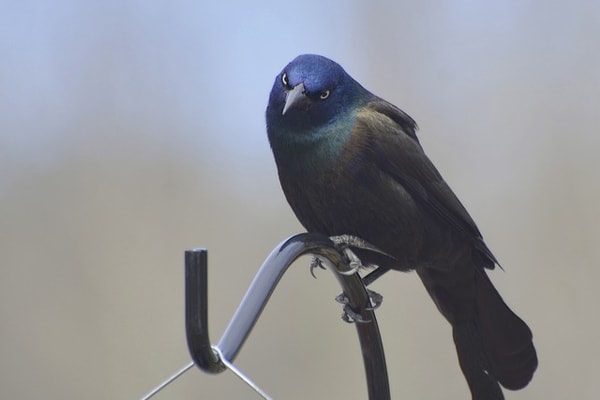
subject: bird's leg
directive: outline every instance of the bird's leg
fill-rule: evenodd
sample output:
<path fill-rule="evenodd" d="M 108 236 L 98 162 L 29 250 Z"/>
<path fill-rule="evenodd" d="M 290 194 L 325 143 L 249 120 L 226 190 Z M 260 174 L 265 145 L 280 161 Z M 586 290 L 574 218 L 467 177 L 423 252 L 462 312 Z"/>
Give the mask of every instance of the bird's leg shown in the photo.
<path fill-rule="evenodd" d="M 339 303 L 343 305 L 342 320 L 348 323 L 367 323 L 371 320 L 366 320 L 362 317 L 360 313 L 355 311 L 350 307 L 348 298 L 346 297 L 345 293 L 341 293 L 340 295 L 336 296 L 335 300 Z"/>
<path fill-rule="evenodd" d="M 338 249 L 347 259 L 348 263 L 351 268 L 349 271 L 343 272 L 339 272 L 344 275 L 351 275 L 357 272 L 362 268 L 368 267 L 372 267 L 375 265 L 370 265 L 364 266 L 361 261 L 351 249 L 352 248 L 366 250 L 384 255 L 393 259 L 393 257 L 366 241 L 356 236 L 345 234 L 344 235 L 334 236 L 330 237 L 330 240 L 335 244 Z"/>
<path fill-rule="evenodd" d="M 365 267 L 359 257 L 350 249 L 353 248 L 362 249 L 385 254 L 380 250 L 371 244 L 360 238 L 355 236 L 344 234 L 346 235 L 332 236 L 330 239 L 345 257 L 351 269 L 340 273 L 344 275 L 351 275 L 358 272 L 360 269 Z"/>
<path fill-rule="evenodd" d="M 334 298 L 336 301 L 344 306 L 343 311 L 342 319 L 347 322 L 369 322 L 362 319 L 359 313 L 351 309 L 346 295 L 343 292 Z M 367 295 L 368 295 L 371 306 L 366 309 L 370 310 L 374 310 L 381 306 L 383 299 L 382 295 L 370 289 L 366 289 Z"/>
<path fill-rule="evenodd" d="M 376 269 L 370 272 L 365 276 L 362 278 L 364 286 L 367 287 L 376 280 L 382 276 L 387 272 L 391 270 L 390 269 L 381 267 L 377 267 Z"/>
<path fill-rule="evenodd" d="M 390 256 L 389 255 L 363 239 L 359 237 L 352 235 L 346 234 L 342 234 L 344 235 L 332 236 L 329 238 L 332 242 L 338 246 L 351 247 L 368 250 Z"/>
<path fill-rule="evenodd" d="M 356 255 L 349 247 L 344 247 L 340 249 L 346 258 L 347 259 L 350 270 L 346 271 L 338 271 L 340 274 L 349 276 L 359 272 L 359 270 L 364 267 L 361 260 Z"/>
<path fill-rule="evenodd" d="M 359 237 L 345 234 L 346 235 L 332 236 L 330 239 L 336 247 L 344 256 L 351 269 L 347 271 L 337 271 L 343 275 L 351 275 L 358 272 L 361 268 L 372 267 L 373 265 L 364 266 L 359 257 L 350 249 L 351 247 L 375 252 L 389 256 L 388 254 L 380 250 L 376 247 L 369 243 Z M 314 271 L 316 268 L 325 269 L 320 258 L 317 256 L 313 256 L 310 265 L 310 272 L 313 277 L 315 277 Z"/>
<path fill-rule="evenodd" d="M 375 291 L 366 288 L 366 286 L 389 270 L 385 269 L 379 267 L 367 275 L 363 280 L 367 294 L 368 294 L 371 306 L 367 309 L 372 310 L 376 309 L 383 303 L 383 296 Z M 346 322 L 351 323 L 355 322 L 360 323 L 366 323 L 371 321 L 364 320 L 360 314 L 352 309 L 344 292 L 335 297 L 335 300 L 339 303 L 343 305 L 342 319 Z M 310 272 L 313 277 L 316 278 L 314 271 L 317 268 L 325 269 L 322 260 L 317 256 L 313 256 L 310 266 Z"/>
<path fill-rule="evenodd" d="M 339 303 L 343 305 L 343 309 L 342 318 L 345 322 L 350 323 L 367 323 L 371 320 L 366 320 L 362 317 L 360 313 L 354 310 L 350 307 L 348 299 L 344 292 L 339 295 L 334 299 Z M 379 307 L 383 300 L 383 296 L 376 292 L 367 289 L 367 293 L 369 297 L 372 306 L 366 309 L 373 310 Z"/>
<path fill-rule="evenodd" d="M 393 257 L 366 241 L 356 236 L 346 234 L 342 235 L 329 237 L 334 244 L 338 251 L 343 254 L 348 264 L 352 269 L 343 272 L 339 271 L 338 272 L 343 275 L 351 275 L 358 272 L 362 268 L 378 267 L 377 265 L 371 264 L 365 266 L 360 259 L 350 248 L 354 248 L 366 250 L 374 252 L 393 258 Z M 313 277 L 316 277 L 314 271 L 316 268 L 325 269 L 321 259 L 317 256 L 313 256 L 310 265 L 310 272 Z M 385 271 L 376 273 L 376 271 L 374 271 L 367 276 L 372 274 L 377 276 L 374 278 L 364 285 L 366 286 L 384 273 Z"/>
<path fill-rule="evenodd" d="M 371 321 L 363 319 L 359 312 L 354 311 L 350 306 L 346 295 L 343 292 L 334 298 L 337 302 L 343 305 L 342 319 L 348 323 L 366 323 Z M 373 304 L 372 309 L 378 308 L 384 298 L 379 294 L 366 288 L 371 304 Z M 313 256 L 310 266 L 310 272 L 313 277 L 316 278 L 314 271 L 316 268 L 325 269 L 323 262 L 318 256 Z"/>
<path fill-rule="evenodd" d="M 372 267 L 378 267 L 364 278 L 365 287 L 372 282 L 385 273 L 389 269 L 383 269 L 375 265 L 371 264 L 364 266 L 361 260 L 351 249 L 351 247 L 370 251 L 382 254 L 391 258 L 391 256 L 364 240 L 358 237 L 350 235 L 331 236 L 330 239 L 335 245 L 338 250 L 342 253 L 351 269 L 343 272 L 337 271 L 343 275 L 351 275 L 357 273 L 361 268 Z M 339 303 L 343 305 L 343 311 L 342 318 L 345 322 L 352 323 L 366 323 L 371 321 L 363 319 L 360 313 L 355 311 L 350 306 L 346 294 L 342 293 L 334 299 Z M 377 309 L 383 302 L 383 295 L 369 289 L 366 289 L 371 305 L 368 309 L 371 310 Z M 316 268 L 325 269 L 323 262 L 320 257 L 315 255 L 312 259 L 310 265 L 310 274 L 315 277 L 314 271 Z"/>
<path fill-rule="evenodd" d="M 347 235 L 334 236 L 329 238 L 345 256 L 351 269 L 346 272 L 339 272 L 345 275 L 351 275 L 358 272 L 360 269 L 365 267 L 362 262 L 350 248 L 352 247 L 371 251 L 382 254 L 386 256 L 391 257 L 390 255 L 384 252 L 368 242 L 356 236 Z M 341 318 L 347 322 L 370 322 L 364 320 L 360 315 L 349 307 L 347 298 L 343 292 L 336 297 L 336 301 L 344 305 L 344 312 Z M 369 289 L 366 290 L 372 305 L 369 309 L 373 310 L 378 308 L 383 303 L 383 295 Z M 367 279 L 365 286 L 372 282 L 388 270 L 379 268 L 365 277 L 373 276 L 373 279 Z M 377 266 L 375 265 L 367 265 L 370 267 Z"/>
<path fill-rule="evenodd" d="M 372 306 L 367 309 L 372 310 L 374 310 L 380 307 L 383 301 L 383 296 L 379 293 L 369 289 L 366 289 L 368 295 L 370 300 L 371 305 Z"/>

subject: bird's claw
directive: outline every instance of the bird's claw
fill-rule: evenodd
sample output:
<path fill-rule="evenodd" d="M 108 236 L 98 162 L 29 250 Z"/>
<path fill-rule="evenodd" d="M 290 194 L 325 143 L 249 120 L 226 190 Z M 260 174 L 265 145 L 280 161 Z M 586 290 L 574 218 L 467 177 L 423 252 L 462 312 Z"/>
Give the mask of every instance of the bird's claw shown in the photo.
<path fill-rule="evenodd" d="M 370 310 L 375 310 L 380 307 L 383 302 L 383 296 L 379 293 L 369 289 L 366 289 L 368 295 L 370 300 L 371 305 L 372 306 L 366 309 Z"/>
<path fill-rule="evenodd" d="M 349 305 L 345 305 L 343 308 L 343 312 L 341 316 L 342 320 L 347 323 L 367 323 L 371 322 L 371 320 L 365 319 L 358 313 L 353 310 L 352 309 Z"/>
<path fill-rule="evenodd" d="M 318 268 L 321 269 L 326 269 L 321 259 L 317 256 L 313 256 L 310 265 L 310 273 L 312 276 L 312 277 L 316 279 L 316 274 L 315 276 L 314 270 Z"/>
<path fill-rule="evenodd" d="M 348 271 L 340 271 L 339 273 L 346 276 L 352 275 L 358 272 L 362 268 L 374 266 L 370 264 L 365 266 L 360 259 L 351 249 L 352 248 L 367 250 L 382 254 L 391 258 L 391 256 L 364 240 L 356 236 L 344 234 L 345 235 L 333 236 L 330 239 L 345 257 L 350 268 Z"/>
<path fill-rule="evenodd" d="M 391 258 L 393 258 L 392 256 L 386 253 L 370 243 L 359 237 L 347 234 L 342 234 L 344 235 L 333 236 L 329 238 L 335 245 L 342 249 L 350 247 L 367 250 L 381 254 Z"/>
<path fill-rule="evenodd" d="M 342 321 L 343 320 L 348 323 L 367 323 L 372 321 L 370 320 L 364 319 L 360 313 L 352 309 L 349 304 L 349 301 L 345 293 L 341 293 L 334 299 L 339 303 L 343 305 Z M 367 289 L 367 294 L 368 294 L 371 306 L 365 309 L 371 311 L 377 309 L 381 305 L 383 301 L 383 296 L 380 294 L 371 290 Z"/>
<path fill-rule="evenodd" d="M 340 275 L 350 276 L 358 272 L 362 268 L 364 267 L 361 260 L 356 255 L 350 248 L 346 247 L 341 249 L 343 253 L 348 261 L 348 265 L 350 269 L 346 271 L 339 271 Z"/>
<path fill-rule="evenodd" d="M 350 248 L 364 249 L 382 254 L 391 257 L 371 244 L 358 237 L 350 235 L 331 236 L 330 239 L 335 245 L 339 252 L 343 254 L 350 269 L 346 271 L 337 271 L 342 275 L 349 276 L 358 273 L 361 268 L 372 267 L 371 263 L 365 267 L 360 259 Z M 353 310 L 349 303 L 348 299 L 343 292 L 334 299 L 343 306 L 342 320 L 348 323 L 367 323 L 372 321 L 363 317 L 360 312 Z M 370 311 L 377 309 L 382 304 L 383 296 L 376 292 L 366 289 L 369 300 L 369 306 L 364 309 Z M 323 264 L 323 260 L 318 256 L 314 255 L 310 264 L 310 273 L 316 279 L 315 268 L 326 269 Z"/>
<path fill-rule="evenodd" d="M 349 302 L 347 298 L 344 293 L 339 294 L 341 295 L 336 296 L 335 300 L 339 303 L 343 305 L 343 311 L 341 316 L 342 320 L 348 323 L 367 323 L 371 321 L 364 319 L 360 313 L 355 311 L 350 307 Z"/>
<path fill-rule="evenodd" d="M 344 256 L 350 269 L 346 271 L 337 271 L 342 275 L 346 276 L 350 276 L 358 272 L 362 268 L 364 267 L 361 260 L 359 258 L 349 247 L 353 247 L 362 248 L 359 246 L 355 246 L 355 244 L 362 244 L 363 240 L 355 236 L 347 235 L 341 235 L 339 236 L 333 236 L 329 239 L 334 243 L 337 248 Z"/>

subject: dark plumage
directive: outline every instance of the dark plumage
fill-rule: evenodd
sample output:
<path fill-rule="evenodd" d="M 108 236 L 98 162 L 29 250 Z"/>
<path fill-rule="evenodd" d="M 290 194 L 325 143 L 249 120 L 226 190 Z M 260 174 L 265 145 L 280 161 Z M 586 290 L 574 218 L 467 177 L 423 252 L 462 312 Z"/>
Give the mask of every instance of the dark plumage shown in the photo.
<path fill-rule="evenodd" d="M 439 310 L 451 324 L 460 365 L 475 400 L 503 399 L 499 384 L 514 391 L 528 385 L 537 366 L 537 359 L 531 332 L 525 323 L 507 307 L 487 276 L 485 269 L 493 269 L 498 262 L 484 242 L 476 225 L 424 152 L 416 136 L 417 124 L 403 111 L 366 90 L 333 61 L 317 55 L 303 55 L 293 59 L 275 79 L 266 113 L 268 137 L 274 154 L 283 191 L 297 217 L 307 230 L 332 236 L 346 234 L 360 237 L 391 255 L 394 259 L 373 258 L 367 251 L 359 254 L 364 262 L 374 262 L 386 268 L 401 270 L 415 269 Z"/>

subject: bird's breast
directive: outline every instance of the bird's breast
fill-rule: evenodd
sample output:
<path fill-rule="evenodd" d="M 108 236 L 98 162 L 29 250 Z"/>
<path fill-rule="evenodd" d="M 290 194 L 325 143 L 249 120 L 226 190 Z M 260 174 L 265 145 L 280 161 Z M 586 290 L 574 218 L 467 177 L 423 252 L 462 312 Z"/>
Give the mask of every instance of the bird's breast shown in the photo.
<path fill-rule="evenodd" d="M 339 163 L 330 165 L 314 173 L 297 176 L 280 176 L 282 186 L 287 199 L 299 220 L 308 231 L 322 233 L 329 236 L 347 234 L 358 236 L 378 247 L 382 250 L 395 256 L 404 267 L 415 264 L 418 258 L 423 238 L 422 213 L 417 204 L 405 189 L 373 166 L 367 163 L 360 165 L 342 158 Z"/>

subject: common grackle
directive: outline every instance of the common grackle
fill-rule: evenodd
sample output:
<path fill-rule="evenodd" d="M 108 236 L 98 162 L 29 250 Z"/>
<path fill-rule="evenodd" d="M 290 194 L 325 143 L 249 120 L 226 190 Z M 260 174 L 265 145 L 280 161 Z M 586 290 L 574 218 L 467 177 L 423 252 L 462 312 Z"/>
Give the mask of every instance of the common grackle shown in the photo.
<path fill-rule="evenodd" d="M 476 224 L 424 152 L 416 135 L 417 126 L 414 120 L 400 109 L 366 90 L 336 63 L 319 55 L 301 55 L 289 63 L 277 76 L 270 94 L 266 115 L 267 131 L 284 193 L 296 216 L 307 230 L 332 236 L 347 235 L 362 238 L 391 257 L 384 257 L 379 253 L 363 252 L 359 255 L 365 262 L 377 264 L 382 268 L 398 270 L 416 270 L 436 306 L 451 325 L 460 366 L 475 400 L 503 399 L 499 384 L 510 390 L 522 389 L 530 382 L 538 363 L 530 329 L 504 302 L 487 276 L 486 269 L 494 269 L 498 262 L 484 242 Z"/>

